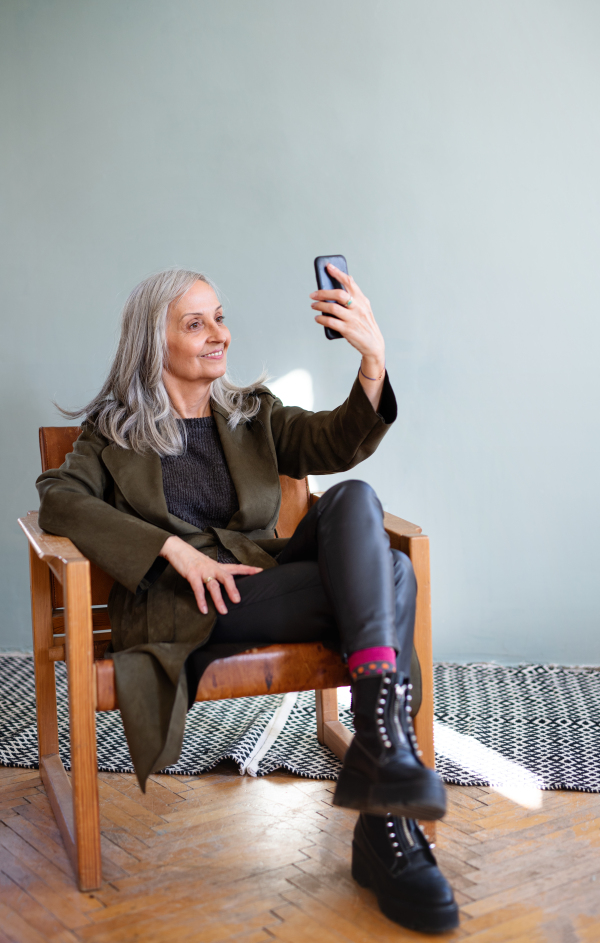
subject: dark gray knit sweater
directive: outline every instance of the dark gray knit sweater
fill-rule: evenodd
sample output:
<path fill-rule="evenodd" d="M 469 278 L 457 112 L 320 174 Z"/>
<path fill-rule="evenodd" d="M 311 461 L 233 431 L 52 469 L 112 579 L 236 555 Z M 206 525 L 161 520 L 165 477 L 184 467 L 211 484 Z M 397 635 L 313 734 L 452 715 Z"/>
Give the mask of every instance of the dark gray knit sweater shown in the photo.
<path fill-rule="evenodd" d="M 187 436 L 187 449 L 182 455 L 173 457 L 169 456 L 161 458 L 163 485 L 168 511 L 175 516 L 203 530 L 209 527 L 226 528 L 229 521 L 239 508 L 237 496 L 225 458 L 215 422 L 213 417 L 183 419 Z M 219 546 L 217 559 L 224 564 L 237 562 L 231 553 Z"/>

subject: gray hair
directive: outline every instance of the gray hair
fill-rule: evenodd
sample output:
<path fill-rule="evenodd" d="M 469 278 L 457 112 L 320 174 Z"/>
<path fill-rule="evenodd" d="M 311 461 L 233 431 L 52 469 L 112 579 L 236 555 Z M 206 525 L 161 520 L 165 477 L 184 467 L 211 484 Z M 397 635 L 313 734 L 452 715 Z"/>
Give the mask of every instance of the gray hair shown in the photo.
<path fill-rule="evenodd" d="M 118 446 L 138 452 L 154 451 L 163 456 L 180 454 L 185 450 L 186 440 L 183 425 L 176 415 L 163 382 L 163 368 L 167 354 L 166 324 L 169 305 L 184 294 L 197 280 L 214 287 L 207 277 L 202 274 L 180 268 L 173 268 L 148 277 L 133 289 L 123 309 L 119 345 L 108 376 L 100 392 L 82 409 L 71 411 L 59 408 L 63 415 L 72 419 L 83 417 L 99 433 Z M 264 375 L 248 386 L 237 386 L 225 375 L 212 382 L 210 395 L 213 402 L 225 410 L 230 428 L 250 420 L 260 411 L 260 398 L 254 391 L 265 379 Z"/>

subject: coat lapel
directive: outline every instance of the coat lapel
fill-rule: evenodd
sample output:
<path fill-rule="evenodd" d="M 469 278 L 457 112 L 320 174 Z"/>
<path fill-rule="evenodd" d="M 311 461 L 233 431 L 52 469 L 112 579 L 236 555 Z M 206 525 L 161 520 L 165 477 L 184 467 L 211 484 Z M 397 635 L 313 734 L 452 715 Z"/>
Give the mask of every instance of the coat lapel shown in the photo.
<path fill-rule="evenodd" d="M 113 478 L 128 504 L 145 520 L 167 530 L 172 530 L 164 493 L 160 457 L 152 451 L 141 454 L 129 449 L 123 449 L 110 445 L 102 451 L 102 458 Z"/>
<path fill-rule="evenodd" d="M 278 517 L 281 500 L 281 492 L 275 452 L 271 447 L 261 422 L 256 419 L 249 423 L 240 423 L 233 431 L 228 427 L 226 414 L 218 407 L 213 407 L 213 413 L 226 460 L 238 496 L 239 509 L 229 522 L 227 530 L 249 532 L 274 528 Z"/>

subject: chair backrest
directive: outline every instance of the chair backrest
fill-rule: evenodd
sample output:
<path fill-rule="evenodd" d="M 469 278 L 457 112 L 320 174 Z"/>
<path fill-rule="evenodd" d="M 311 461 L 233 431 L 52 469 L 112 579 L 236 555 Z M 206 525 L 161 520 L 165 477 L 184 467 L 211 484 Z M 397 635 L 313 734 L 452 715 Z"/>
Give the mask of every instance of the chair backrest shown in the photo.
<path fill-rule="evenodd" d="M 280 475 L 282 494 L 282 503 L 276 531 L 280 537 L 288 537 L 292 535 L 298 523 L 307 512 L 310 506 L 310 495 L 307 479 L 297 480 Z M 42 427 L 39 431 L 39 437 L 42 471 L 60 467 L 63 463 L 67 454 L 73 450 L 73 446 L 81 431 L 80 427 Z M 113 580 L 99 568 L 91 564 L 92 605 L 106 605 Z M 53 608 L 59 609 L 63 608 L 62 586 L 52 577 L 52 594 Z"/>

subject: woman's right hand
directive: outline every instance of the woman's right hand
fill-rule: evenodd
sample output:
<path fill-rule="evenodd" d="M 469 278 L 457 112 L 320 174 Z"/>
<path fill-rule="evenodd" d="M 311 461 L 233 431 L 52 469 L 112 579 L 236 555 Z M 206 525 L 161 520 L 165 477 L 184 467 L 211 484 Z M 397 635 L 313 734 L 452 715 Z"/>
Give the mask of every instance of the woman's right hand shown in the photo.
<path fill-rule="evenodd" d="M 160 553 L 174 568 L 182 576 L 190 583 L 199 609 L 203 614 L 207 614 L 206 589 L 208 589 L 216 609 L 221 614 L 225 615 L 228 611 L 221 592 L 221 584 L 224 586 L 231 601 L 237 604 L 241 599 L 234 579 L 235 575 L 251 575 L 261 572 L 261 568 L 239 564 L 221 564 L 194 548 L 178 537 L 173 535 L 167 539 Z"/>

